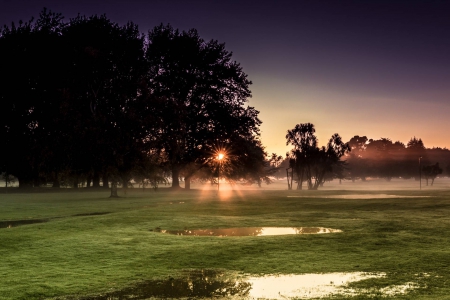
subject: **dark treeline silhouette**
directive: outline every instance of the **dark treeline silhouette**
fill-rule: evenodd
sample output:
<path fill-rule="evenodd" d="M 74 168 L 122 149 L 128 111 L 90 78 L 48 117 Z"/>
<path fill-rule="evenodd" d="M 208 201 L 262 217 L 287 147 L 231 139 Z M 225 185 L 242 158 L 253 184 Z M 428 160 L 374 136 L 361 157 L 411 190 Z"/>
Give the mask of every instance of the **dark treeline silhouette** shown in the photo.
<path fill-rule="evenodd" d="M 346 176 L 352 180 L 360 179 L 364 181 L 368 177 L 384 178 L 389 181 L 393 178 L 400 178 L 409 179 L 414 178 L 418 180 L 420 176 L 426 179 L 431 179 L 431 186 L 437 175 L 442 174 L 444 170 L 439 166 L 445 166 L 446 171 L 445 174 L 450 176 L 450 150 L 439 148 L 426 149 L 422 140 L 415 137 L 411 138 L 406 145 L 399 141 L 393 142 L 387 138 L 382 138 L 378 140 L 369 139 L 365 136 L 354 136 L 349 142 L 352 151 L 345 158 L 348 165 L 347 167 Z"/>
<path fill-rule="evenodd" d="M 377 140 L 369 139 L 365 136 L 354 136 L 346 143 L 341 142 L 339 135 L 335 134 L 329 141 L 326 147 L 318 148 L 314 125 L 308 123 L 296 125 L 294 129 L 288 130 L 287 143 L 295 147 L 287 154 L 286 159 L 278 163 L 279 170 L 274 174 L 279 177 L 287 176 L 289 190 L 295 181 L 298 189 L 302 189 L 302 183 L 306 181 L 308 189 L 316 189 L 326 181 L 334 179 L 355 181 L 360 180 L 364 181 L 368 178 L 383 178 L 389 181 L 395 178 L 425 180 L 426 185 L 433 185 L 435 178 L 440 175 L 450 176 L 450 150 L 439 148 L 426 148 L 422 140 L 415 137 L 411 138 L 406 145 L 399 141 L 393 142 L 387 138 L 381 138 Z"/>
<path fill-rule="evenodd" d="M 268 177 L 266 155 L 259 139 L 260 129 L 259 111 L 247 105 L 251 92 L 249 88 L 251 83 L 239 64 L 231 59 L 231 53 L 226 50 L 224 45 L 214 40 L 204 41 L 194 29 L 181 32 L 168 25 L 157 26 L 146 35 L 141 34 L 135 24 L 131 23 L 121 26 L 109 20 L 106 16 L 76 17 L 66 22 L 62 16 L 44 9 L 37 20 L 4 26 L 0 33 L 0 98 L 2 105 L 0 112 L 0 170 L 6 177 L 13 175 L 19 180 L 19 187 L 37 187 L 50 182 L 55 188 L 65 183 L 76 188 L 83 181 L 89 186 L 99 187 L 101 182 L 107 189 L 109 180 L 113 186 L 120 182 L 126 187 L 132 178 L 143 185 L 150 183 L 155 187 L 171 175 L 174 189 L 180 187 L 179 178 L 185 178 L 188 189 L 193 178 L 211 180 L 218 165 L 224 168 L 220 174 L 232 180 L 244 179 L 248 182 L 260 182 Z M 214 157 L 221 150 L 228 152 L 223 164 L 218 164 Z"/>

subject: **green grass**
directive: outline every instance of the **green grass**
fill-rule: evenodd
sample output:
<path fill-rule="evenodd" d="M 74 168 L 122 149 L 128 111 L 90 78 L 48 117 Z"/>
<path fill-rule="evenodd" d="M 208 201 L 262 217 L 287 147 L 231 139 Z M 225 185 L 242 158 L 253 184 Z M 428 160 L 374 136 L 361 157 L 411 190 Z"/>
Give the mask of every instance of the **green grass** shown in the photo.
<path fill-rule="evenodd" d="M 179 276 L 186 269 L 220 269 L 252 274 L 289 274 L 343 272 L 386 272 L 386 277 L 352 283 L 353 287 L 364 288 L 383 287 L 417 281 L 421 288 L 395 298 L 414 299 L 450 299 L 450 191 L 443 189 L 420 191 L 383 191 L 382 194 L 431 197 L 380 199 L 335 199 L 332 195 L 344 194 L 381 193 L 376 191 L 284 191 L 280 190 L 240 191 L 231 195 L 224 190 L 222 199 L 213 191 L 193 191 L 176 193 L 161 189 L 159 192 L 134 190 L 120 199 L 110 199 L 108 191 L 73 191 L 0 194 L 0 220 L 49 219 L 49 222 L 0 229 L 0 299 L 44 299 L 56 297 L 93 295 L 130 286 L 139 281 Z M 165 229 L 243 227 L 257 227 L 261 226 L 326 227 L 344 230 L 337 234 L 257 237 L 196 237 L 167 235 L 152 231 L 158 227 Z M 103 215 L 81 216 L 76 215 L 98 212 L 110 212 Z M 287 198 L 288 194 L 305 196 L 300 198 Z"/>

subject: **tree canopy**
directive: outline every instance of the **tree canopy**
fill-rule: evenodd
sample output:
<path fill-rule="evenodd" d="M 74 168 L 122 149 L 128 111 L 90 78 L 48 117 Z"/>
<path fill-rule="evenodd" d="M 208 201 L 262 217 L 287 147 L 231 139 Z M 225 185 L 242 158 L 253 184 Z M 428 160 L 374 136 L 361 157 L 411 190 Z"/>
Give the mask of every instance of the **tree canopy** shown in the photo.
<path fill-rule="evenodd" d="M 231 53 L 225 49 L 225 45 L 213 40 L 205 42 L 194 29 L 181 32 L 169 26 L 159 25 L 148 34 L 148 47 L 146 56 L 149 67 L 148 86 L 153 97 L 160 99 L 163 106 L 156 114 L 162 121 L 157 144 L 166 155 L 168 164 L 172 170 L 173 187 L 179 187 L 178 177 L 183 168 L 188 181 L 194 171 L 206 165 L 214 156 L 214 152 L 220 146 L 228 149 L 230 155 L 242 157 L 252 151 L 248 146 L 263 149 L 259 143 L 252 143 L 259 135 L 259 126 L 261 122 L 255 109 L 246 105 L 251 94 L 249 87 L 251 83 L 238 63 L 231 60 Z M 187 164 L 192 167 L 187 169 Z"/>
<path fill-rule="evenodd" d="M 224 44 L 214 40 L 204 41 L 195 29 L 180 32 L 169 25 L 157 26 L 145 37 L 132 22 L 122 26 L 103 16 L 79 16 L 66 22 L 62 16 L 44 9 L 37 20 L 4 27 L 0 33 L 0 99 L 4 105 L 0 113 L 0 138 L 6 144 L 0 151 L 0 170 L 18 177 L 20 187 L 37 186 L 49 180 L 59 187 L 59 181 L 70 179 L 73 186 L 78 186 L 78 178 L 82 177 L 97 187 L 101 175 L 104 183 L 122 181 L 125 187 L 132 176 L 141 177 L 145 174 L 155 174 L 155 163 L 161 171 L 168 167 L 171 171 L 173 186 L 179 188 L 179 177 L 191 178 L 202 168 L 211 168 L 214 151 L 221 147 L 228 149 L 230 161 L 254 159 L 230 171 L 230 176 L 248 176 L 259 173 L 267 155 L 259 139 L 259 112 L 248 104 L 251 82 L 238 63 L 232 60 L 232 53 L 226 50 Z M 142 170 L 145 165 L 152 171 Z"/>
<path fill-rule="evenodd" d="M 292 130 L 288 130 L 286 137 L 287 141 L 286 144 L 294 146 L 289 155 L 290 161 L 290 165 L 297 178 L 297 189 L 302 189 L 302 183 L 305 179 L 309 190 L 317 190 L 324 181 L 327 173 L 330 173 L 339 168 L 341 164 L 340 158 L 346 154 L 351 150 L 349 144 L 343 142 L 341 137 L 336 133 L 329 139 L 326 146 L 318 147 L 318 140 L 315 134 L 315 129 L 313 124 L 309 123 L 297 124 Z"/>

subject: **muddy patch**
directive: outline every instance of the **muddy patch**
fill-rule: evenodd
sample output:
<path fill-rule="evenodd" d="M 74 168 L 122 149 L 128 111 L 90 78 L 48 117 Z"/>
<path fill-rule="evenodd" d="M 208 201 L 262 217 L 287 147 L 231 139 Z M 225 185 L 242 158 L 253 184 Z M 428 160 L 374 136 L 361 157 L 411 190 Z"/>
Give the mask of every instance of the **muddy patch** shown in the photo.
<path fill-rule="evenodd" d="M 200 229 L 170 230 L 162 230 L 164 229 L 154 230 L 160 232 L 174 235 L 191 236 L 217 236 L 221 237 L 232 236 L 264 236 L 287 235 L 312 234 L 316 234 L 337 233 L 342 231 L 338 229 L 327 228 L 321 227 L 242 227 L 244 228 Z"/>
<path fill-rule="evenodd" d="M 39 223 L 45 223 L 50 221 L 53 220 L 65 218 L 66 217 L 51 217 L 53 218 L 45 219 L 34 219 L 16 220 L 4 221 L 0 221 L 0 228 L 9 228 Z M 110 214 L 110 212 L 94 212 L 92 213 L 87 213 L 72 215 L 71 217 L 93 216 L 94 216 Z"/>
<path fill-rule="evenodd" d="M 86 213 L 72 215 L 75 217 L 88 216 L 96 216 L 109 214 L 112 212 L 93 212 L 91 213 Z"/>
<path fill-rule="evenodd" d="M 407 293 L 418 286 L 409 282 L 404 287 L 397 286 L 385 287 L 368 291 L 352 289 L 347 286 L 351 283 L 364 280 L 381 278 L 385 277 L 386 273 L 367 273 L 363 272 L 286 275 L 272 275 L 262 276 L 242 275 L 213 270 L 198 270 L 186 272 L 182 278 L 174 278 L 170 277 L 164 280 L 145 281 L 134 286 L 118 291 L 109 292 L 104 294 L 80 298 L 84 300 L 136 299 L 202 299 L 207 298 L 224 299 L 306 299 L 338 296 L 345 297 L 351 297 L 360 295 L 375 296 L 393 296 Z"/>
<path fill-rule="evenodd" d="M 18 220 L 4 221 L 0 221 L 0 228 L 10 228 L 20 226 L 33 224 L 40 223 L 44 223 L 50 221 L 47 219 L 30 219 L 26 220 Z"/>

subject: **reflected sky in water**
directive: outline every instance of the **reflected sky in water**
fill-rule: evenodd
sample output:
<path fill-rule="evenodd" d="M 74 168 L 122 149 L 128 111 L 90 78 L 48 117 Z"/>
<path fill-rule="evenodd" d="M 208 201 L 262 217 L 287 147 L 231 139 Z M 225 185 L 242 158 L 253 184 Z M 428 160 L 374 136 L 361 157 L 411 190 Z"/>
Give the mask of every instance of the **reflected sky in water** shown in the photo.
<path fill-rule="evenodd" d="M 166 233 L 176 235 L 199 236 L 264 236 L 287 235 L 310 234 L 318 234 L 333 233 L 342 232 L 341 230 L 321 227 L 243 227 L 241 228 L 204 229 L 200 229 L 170 230 L 161 230 L 162 233 Z"/>
<path fill-rule="evenodd" d="M 251 284 L 241 279 L 238 279 L 222 271 L 210 270 L 195 270 L 186 272 L 185 276 L 180 278 L 174 278 L 170 277 L 164 280 L 157 280 L 142 282 L 136 286 L 98 296 L 81 298 L 81 300 L 101 300 L 124 299 L 146 299 L 150 298 L 163 299 L 175 299 L 179 298 L 184 299 L 200 299 L 216 297 L 221 297 L 236 296 L 240 298 L 247 296 L 251 288 Z"/>
<path fill-rule="evenodd" d="M 317 298 L 339 294 L 347 294 L 344 288 L 349 283 L 372 278 L 379 278 L 385 276 L 385 273 L 374 274 L 359 272 L 351 273 L 335 273 L 313 274 L 289 275 L 273 275 L 261 277 L 250 277 L 246 280 L 251 284 L 252 288 L 249 292 L 248 296 L 255 299 L 283 299 L 298 298 L 302 299 Z"/>
<path fill-rule="evenodd" d="M 382 278 L 387 275 L 383 273 L 368 273 L 364 272 L 338 273 L 272 275 L 260 276 L 238 274 L 230 272 L 214 270 L 192 270 L 185 272 L 184 276 L 177 278 L 170 277 L 164 280 L 145 281 L 135 286 L 97 296 L 78 298 L 82 300 L 142 299 L 203 299 L 207 298 L 228 299 L 306 299 L 339 296 L 350 297 L 358 295 L 366 295 L 370 297 L 377 295 L 393 296 L 407 293 L 418 287 L 417 283 L 409 282 L 403 285 L 389 286 L 381 289 L 363 290 L 356 290 L 348 287 L 348 284 L 362 280 Z"/>

